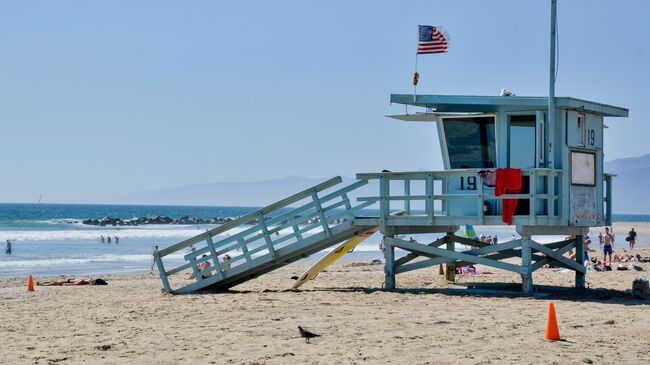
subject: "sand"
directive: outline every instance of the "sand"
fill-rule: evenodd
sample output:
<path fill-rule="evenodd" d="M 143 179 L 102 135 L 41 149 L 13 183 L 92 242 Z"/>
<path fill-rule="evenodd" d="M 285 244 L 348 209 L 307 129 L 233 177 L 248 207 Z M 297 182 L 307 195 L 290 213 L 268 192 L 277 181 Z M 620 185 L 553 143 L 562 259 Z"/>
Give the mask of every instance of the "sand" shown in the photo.
<path fill-rule="evenodd" d="M 415 289 L 407 292 L 386 292 L 379 290 L 383 283 L 383 266 L 348 262 L 333 266 L 298 292 L 285 290 L 292 285 L 291 276 L 300 274 L 307 266 L 303 263 L 293 264 L 236 287 L 230 293 L 175 296 L 163 293 L 157 276 L 150 273 L 101 276 L 109 282 L 108 286 L 78 287 L 37 287 L 35 292 L 27 292 L 25 278 L 0 280 L 0 364 L 352 364 L 359 363 L 393 364 L 594 363 L 641 364 L 650 362 L 650 300 L 637 300 L 625 291 L 639 275 L 649 276 L 650 264 L 642 264 L 646 272 L 628 271 L 588 272 L 586 280 L 592 289 L 581 295 L 554 294 L 548 297 L 482 296 L 439 293 L 439 288 L 462 287 L 445 282 L 434 267 L 397 276 L 397 287 Z M 534 283 L 571 287 L 575 274 L 558 269 L 543 269 L 535 272 Z M 543 341 L 549 302 L 555 303 L 562 342 Z M 496 274 L 458 278 L 458 284 L 473 282 L 520 282 L 518 275 L 492 269 Z M 297 325 L 322 335 L 308 344 L 298 336 Z M 650 249 L 637 249 L 643 255 L 650 256 Z"/>

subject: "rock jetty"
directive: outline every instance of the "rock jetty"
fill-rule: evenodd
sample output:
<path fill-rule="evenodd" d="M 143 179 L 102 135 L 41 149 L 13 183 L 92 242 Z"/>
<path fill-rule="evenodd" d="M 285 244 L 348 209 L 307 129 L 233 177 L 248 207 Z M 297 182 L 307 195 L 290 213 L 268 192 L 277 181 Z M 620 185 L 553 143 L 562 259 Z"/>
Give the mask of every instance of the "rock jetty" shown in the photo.
<path fill-rule="evenodd" d="M 81 223 L 86 225 L 101 226 L 135 226 L 153 224 L 165 224 L 186 225 L 209 224 L 221 224 L 228 223 L 234 219 L 230 217 L 216 217 L 204 219 L 202 218 L 197 218 L 186 216 L 177 219 L 166 216 L 162 216 L 156 215 L 157 216 L 145 217 L 139 217 L 128 219 L 115 218 L 107 216 L 101 219 L 90 219 L 82 220 Z"/>

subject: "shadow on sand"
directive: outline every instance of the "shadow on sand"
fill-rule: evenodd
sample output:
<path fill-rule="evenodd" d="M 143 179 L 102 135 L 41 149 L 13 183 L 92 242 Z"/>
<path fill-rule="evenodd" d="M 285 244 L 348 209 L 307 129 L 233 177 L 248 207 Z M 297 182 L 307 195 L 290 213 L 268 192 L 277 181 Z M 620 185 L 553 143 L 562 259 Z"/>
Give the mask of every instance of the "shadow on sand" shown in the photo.
<path fill-rule="evenodd" d="M 582 290 L 564 287 L 536 285 L 534 293 L 522 293 L 521 284 L 511 283 L 464 283 L 465 288 L 431 288 L 397 289 L 390 291 L 380 288 L 350 287 L 337 287 L 310 289 L 285 289 L 277 290 L 267 289 L 260 292 L 265 293 L 335 292 L 346 293 L 360 293 L 372 294 L 378 292 L 405 294 L 428 295 L 432 294 L 464 297 L 468 296 L 512 298 L 517 297 L 526 297 L 546 300 L 550 299 L 583 302 L 590 302 L 631 306 L 644 305 L 650 305 L 650 299 L 636 299 L 630 292 L 601 288 L 590 288 Z M 239 294 L 260 293 L 259 291 L 243 290 L 231 290 L 216 292 L 202 292 L 202 294 Z"/>

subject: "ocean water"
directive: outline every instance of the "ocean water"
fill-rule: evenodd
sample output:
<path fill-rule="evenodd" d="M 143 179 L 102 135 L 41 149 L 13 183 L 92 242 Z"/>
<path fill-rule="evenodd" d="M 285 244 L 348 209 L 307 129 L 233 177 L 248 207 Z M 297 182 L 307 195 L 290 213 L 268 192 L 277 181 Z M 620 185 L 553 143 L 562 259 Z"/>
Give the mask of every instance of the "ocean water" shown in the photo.
<path fill-rule="evenodd" d="M 136 217 L 163 215 L 178 219 L 184 216 L 200 218 L 221 217 L 237 217 L 254 211 L 256 208 L 236 207 L 135 206 L 129 205 L 78 205 L 56 204 L 0 204 L 0 277 L 13 277 L 30 275 L 82 275 L 108 273 L 147 271 L 151 269 L 153 247 L 157 245 L 162 248 L 178 242 L 215 227 L 215 225 L 147 225 L 127 227 L 104 227 L 84 225 L 81 220 L 90 218 L 100 219 L 106 216 L 128 219 Z M 12 243 L 12 255 L 5 255 L 5 242 L 8 238 Z M 102 235 L 106 239 L 111 236 L 112 244 L 100 243 Z M 181 261 L 181 253 L 176 260 Z M 116 243 L 115 237 L 120 240 Z"/>
<path fill-rule="evenodd" d="M 248 207 L 141 206 L 125 205 L 15 204 L 0 204 L 0 277 L 24 277 L 30 274 L 38 276 L 69 275 L 83 276 L 113 273 L 150 271 L 152 264 L 152 252 L 155 245 L 164 248 L 217 226 L 213 225 L 146 225 L 130 227 L 100 227 L 80 224 L 83 219 L 100 219 L 106 216 L 128 219 L 135 217 L 162 215 L 178 219 L 184 216 L 199 218 L 224 217 L 239 217 L 257 209 Z M 343 259 L 352 260 L 368 260 L 381 257 L 378 247 L 381 238 L 380 234 L 375 234 Z M 512 239 L 515 235 L 514 229 L 507 227 L 475 227 L 478 234 L 497 235 L 502 242 Z M 650 216 L 614 216 L 621 221 L 650 221 Z M 440 235 L 417 235 L 416 239 L 423 242 L 435 240 Z M 5 242 L 8 238 L 12 243 L 12 255 L 4 254 Z M 112 237 L 112 244 L 101 243 L 100 236 Z M 181 264 L 183 252 L 169 258 Z M 535 238 L 542 242 L 554 241 L 554 236 Z M 312 261 L 326 253 L 322 252 L 307 259 Z M 119 237 L 119 243 L 115 244 L 115 237 Z"/>

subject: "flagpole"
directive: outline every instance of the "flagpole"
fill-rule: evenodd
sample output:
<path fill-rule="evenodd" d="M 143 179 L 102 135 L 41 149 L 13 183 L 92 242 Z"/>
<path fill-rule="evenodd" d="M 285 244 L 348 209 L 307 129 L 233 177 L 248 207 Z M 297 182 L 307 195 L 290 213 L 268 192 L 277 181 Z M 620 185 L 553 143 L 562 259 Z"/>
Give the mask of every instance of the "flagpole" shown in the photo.
<path fill-rule="evenodd" d="M 414 92 L 413 97 L 413 101 L 416 102 L 417 88 L 417 84 L 419 80 L 419 75 L 417 71 L 418 65 L 418 56 L 417 51 L 416 49 L 415 64 L 415 69 L 413 78 Z"/>
<path fill-rule="evenodd" d="M 420 26 L 418 25 L 417 39 L 416 46 L 415 67 L 415 69 L 413 77 L 413 81 L 414 89 L 413 100 L 414 104 L 417 100 L 416 98 L 417 94 L 417 86 L 419 79 L 419 75 L 417 71 L 418 61 L 418 51 L 420 36 L 420 29 L 419 31 Z"/>
<path fill-rule="evenodd" d="M 551 21 L 550 44 L 549 88 L 547 119 L 547 129 L 549 138 L 547 160 L 547 167 L 553 169 L 554 167 L 554 146 L 552 138 L 554 129 L 555 117 L 555 70 L 556 66 L 555 62 L 556 54 L 556 16 L 557 0 L 551 0 Z"/>

